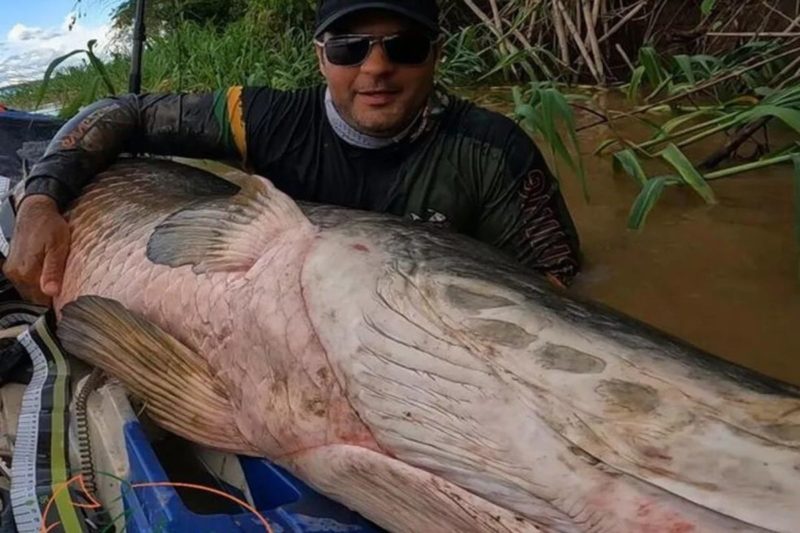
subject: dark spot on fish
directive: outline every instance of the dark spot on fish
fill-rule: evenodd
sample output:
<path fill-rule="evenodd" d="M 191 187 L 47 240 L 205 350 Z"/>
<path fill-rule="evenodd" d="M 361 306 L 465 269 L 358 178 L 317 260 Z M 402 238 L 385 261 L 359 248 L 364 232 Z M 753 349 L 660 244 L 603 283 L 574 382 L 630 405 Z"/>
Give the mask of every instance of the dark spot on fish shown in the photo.
<path fill-rule="evenodd" d="M 312 413 L 316 416 L 321 417 L 325 416 L 327 411 L 326 412 L 325 404 L 322 400 L 318 399 L 311 399 L 306 401 L 305 406 L 306 410 Z"/>
<path fill-rule="evenodd" d="M 319 368 L 316 373 L 318 378 L 323 381 L 327 381 L 329 374 L 329 372 L 327 368 Z"/>
<path fill-rule="evenodd" d="M 595 391 L 607 401 L 611 406 L 625 410 L 634 413 L 646 414 L 651 412 L 656 409 L 660 402 L 658 392 L 653 388 L 649 386 L 618 380 L 604 380 L 596 387 Z"/>
<path fill-rule="evenodd" d="M 599 358 L 566 346 L 547 344 L 542 351 L 536 353 L 543 368 L 579 374 L 598 374 L 603 372 L 606 367 L 606 362 Z"/>
<path fill-rule="evenodd" d="M 352 248 L 358 251 L 365 252 L 369 252 L 369 248 L 366 246 L 362 244 L 354 244 L 356 245 L 352 245 Z"/>
<path fill-rule="evenodd" d="M 776 425 L 771 425 L 764 428 L 765 431 L 772 436 L 784 441 L 800 441 L 800 425 L 790 424 L 774 424 Z"/>
<path fill-rule="evenodd" d="M 413 415 L 409 412 L 405 412 L 404 415 L 405 417 L 410 419 L 412 416 Z"/>
<path fill-rule="evenodd" d="M 454 285 L 449 285 L 445 291 L 448 299 L 456 306 L 472 311 L 479 311 L 485 309 L 490 309 L 510 306 L 515 304 L 514 302 L 501 296 L 482 294 Z"/>
<path fill-rule="evenodd" d="M 483 340 L 516 349 L 521 349 L 526 347 L 538 338 L 521 327 L 515 324 L 503 321 L 487 319 L 472 319 L 467 321 L 466 325 L 470 332 Z"/>

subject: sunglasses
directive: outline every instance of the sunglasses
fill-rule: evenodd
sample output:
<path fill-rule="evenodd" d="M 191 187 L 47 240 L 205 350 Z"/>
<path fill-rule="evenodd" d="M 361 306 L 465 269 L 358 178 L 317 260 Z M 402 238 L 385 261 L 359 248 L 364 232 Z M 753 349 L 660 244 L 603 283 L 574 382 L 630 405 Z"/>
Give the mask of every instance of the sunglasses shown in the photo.
<path fill-rule="evenodd" d="M 366 60 L 375 44 L 381 43 L 388 58 L 392 63 L 400 65 L 421 65 L 427 61 L 435 43 L 439 42 L 439 38 L 433 39 L 429 36 L 420 32 L 404 32 L 387 36 L 362 35 L 358 34 L 337 35 L 329 38 L 324 41 L 314 41 L 317 45 L 323 48 L 327 61 L 335 65 L 351 67 L 359 66 Z"/>

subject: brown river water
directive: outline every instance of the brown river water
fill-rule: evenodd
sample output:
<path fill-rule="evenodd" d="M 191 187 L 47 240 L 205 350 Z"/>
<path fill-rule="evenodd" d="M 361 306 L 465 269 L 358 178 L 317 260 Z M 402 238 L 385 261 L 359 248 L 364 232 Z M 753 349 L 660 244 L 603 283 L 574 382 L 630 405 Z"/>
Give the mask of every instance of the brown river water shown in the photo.
<path fill-rule="evenodd" d="M 579 139 L 590 190 L 590 203 L 585 201 L 578 181 L 560 164 L 562 189 L 579 231 L 586 262 L 585 270 L 571 290 L 582 296 L 610 306 L 721 357 L 800 386 L 800 251 L 794 237 L 794 192 L 790 165 L 773 167 L 711 182 L 719 204 L 709 207 L 691 189 L 667 188 L 641 231 L 627 230 L 627 216 L 640 188 L 627 174 L 614 172 L 610 155 L 592 156 L 595 147 L 611 135 L 605 126 L 582 131 Z M 485 92 L 473 100 L 500 111 L 510 112 L 507 89 Z M 637 121 L 630 120 L 616 124 L 617 131 L 640 142 L 649 138 L 646 127 Z M 695 162 L 720 147 L 723 139 L 711 138 L 685 152 Z M 597 94 L 593 98 L 601 105 L 623 110 L 624 100 L 609 94 Z M 579 125 L 596 121 L 596 117 L 579 110 L 576 117 Z M 647 171 L 659 168 L 644 166 Z"/>

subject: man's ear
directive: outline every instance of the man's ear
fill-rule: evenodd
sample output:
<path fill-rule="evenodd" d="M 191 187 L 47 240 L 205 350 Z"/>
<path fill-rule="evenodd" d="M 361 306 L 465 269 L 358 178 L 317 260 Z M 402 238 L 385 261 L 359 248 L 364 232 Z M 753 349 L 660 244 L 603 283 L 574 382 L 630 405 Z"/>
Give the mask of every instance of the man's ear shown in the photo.
<path fill-rule="evenodd" d="M 323 77 L 326 77 L 326 73 L 325 68 L 326 62 L 324 54 L 324 50 L 318 45 L 314 44 L 315 52 L 317 56 L 318 62 L 318 66 L 319 70 Z"/>

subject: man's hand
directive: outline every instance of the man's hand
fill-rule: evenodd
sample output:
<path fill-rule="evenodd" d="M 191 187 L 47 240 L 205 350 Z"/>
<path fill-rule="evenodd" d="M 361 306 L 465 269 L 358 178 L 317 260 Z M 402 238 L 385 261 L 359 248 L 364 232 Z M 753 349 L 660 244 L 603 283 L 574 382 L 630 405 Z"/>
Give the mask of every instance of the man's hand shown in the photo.
<path fill-rule="evenodd" d="M 31 302 L 48 306 L 52 298 L 60 294 L 63 275 L 70 247 L 70 232 L 68 223 L 60 213 L 54 200 L 44 195 L 34 195 L 23 200 L 18 213 L 9 255 L 3 267 L 4 274 L 14 285 L 22 297 Z"/>

